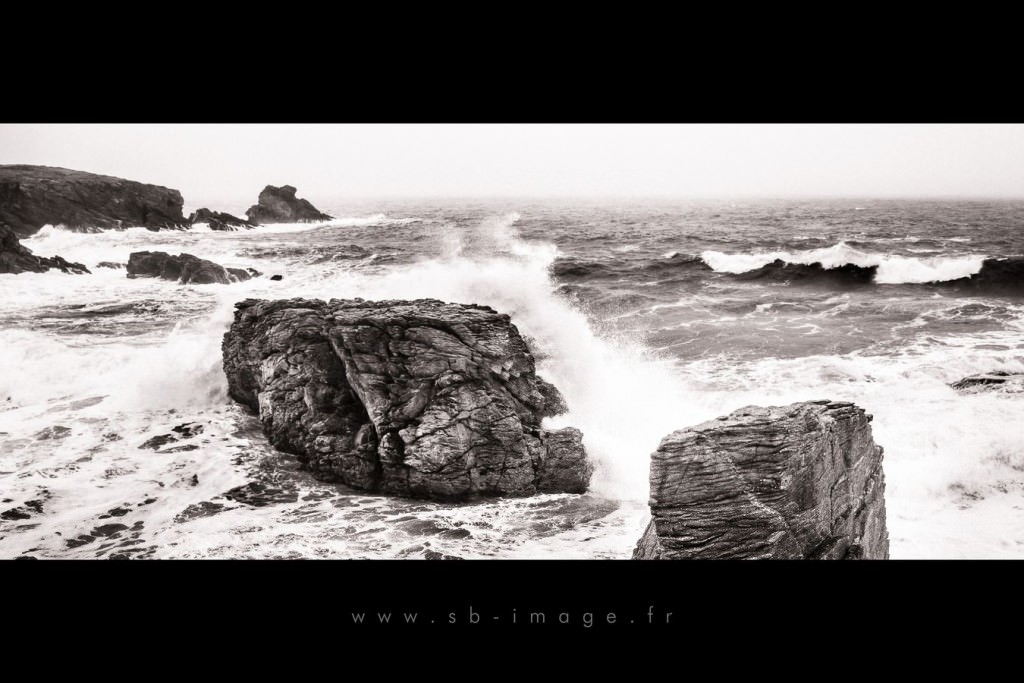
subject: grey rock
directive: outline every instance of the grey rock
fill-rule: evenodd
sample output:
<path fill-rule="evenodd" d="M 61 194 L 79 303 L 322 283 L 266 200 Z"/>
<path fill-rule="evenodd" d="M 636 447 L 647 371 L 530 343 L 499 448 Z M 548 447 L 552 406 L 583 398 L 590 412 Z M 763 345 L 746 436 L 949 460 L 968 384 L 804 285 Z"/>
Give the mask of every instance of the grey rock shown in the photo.
<path fill-rule="evenodd" d="M 565 410 L 564 400 L 555 388 L 536 376 L 534 358 L 509 318 L 483 306 L 445 303 L 430 299 L 412 301 L 316 300 L 297 299 L 269 301 L 249 299 L 236 304 L 235 320 L 221 345 L 230 396 L 259 414 L 267 437 L 276 448 L 296 455 L 321 479 L 339 481 L 354 488 L 428 498 L 455 499 L 483 496 L 586 491 L 592 469 L 583 450 L 581 433 L 575 429 L 545 430 L 539 425 L 543 417 Z"/>
<path fill-rule="evenodd" d="M 131 253 L 127 267 L 127 278 L 146 277 L 155 277 L 179 282 L 181 284 L 227 284 L 247 280 L 260 274 L 252 269 L 225 268 L 213 262 L 185 253 L 173 256 L 165 252 L 156 252 L 145 251 Z"/>
<path fill-rule="evenodd" d="M 267 185 L 259 195 L 257 204 L 247 209 L 246 214 L 252 224 L 283 223 L 292 223 L 329 220 L 333 217 L 319 211 L 307 200 L 296 197 L 296 188 L 289 185 L 278 187 Z"/>
<path fill-rule="evenodd" d="M 72 274 L 87 274 L 91 272 L 82 264 L 69 262 L 60 256 L 56 256 L 47 258 L 35 256 L 31 250 L 21 244 L 17 233 L 9 226 L 0 221 L 0 273 L 15 274 L 26 272 L 45 272 L 51 269 L 58 269 L 65 273 Z"/>
<path fill-rule="evenodd" d="M 180 229 L 186 224 L 182 213 L 183 199 L 179 191 L 160 186 L 141 183 L 114 177 L 55 167 L 28 165 L 0 165 L 0 222 L 5 222 L 20 236 L 30 236 L 46 224 L 63 225 L 71 229 L 94 230 L 108 228 L 144 227 L 156 230 L 167 228 Z"/>
<path fill-rule="evenodd" d="M 232 231 L 245 228 L 252 228 L 255 224 L 246 219 L 242 219 L 227 213 L 214 211 L 207 208 L 200 208 L 189 216 L 188 223 L 190 226 L 198 223 L 207 223 L 212 231 Z"/>
<path fill-rule="evenodd" d="M 889 547 L 884 498 L 883 449 L 873 442 L 869 415 L 850 402 L 810 401 L 782 407 L 746 407 L 726 416 L 667 435 L 651 458 L 651 522 L 634 552 L 634 559 L 888 559 Z"/>
<path fill-rule="evenodd" d="M 995 371 L 985 374 L 971 375 L 949 385 L 956 390 L 965 393 L 976 393 L 980 391 L 995 390 L 1014 393 L 1024 391 L 1024 373 L 1013 373 L 1006 371 Z"/>

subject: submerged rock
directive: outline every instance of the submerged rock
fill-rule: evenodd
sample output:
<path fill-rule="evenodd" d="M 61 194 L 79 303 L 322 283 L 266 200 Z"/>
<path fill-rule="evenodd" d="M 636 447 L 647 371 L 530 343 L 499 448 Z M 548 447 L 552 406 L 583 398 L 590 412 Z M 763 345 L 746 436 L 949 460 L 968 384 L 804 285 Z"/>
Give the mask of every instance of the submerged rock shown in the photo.
<path fill-rule="evenodd" d="M 95 268 L 117 269 L 121 269 L 125 268 L 125 265 L 121 263 L 107 261 L 103 261 L 96 264 Z"/>
<path fill-rule="evenodd" d="M 972 375 L 949 385 L 958 391 L 966 393 L 976 393 L 980 391 L 993 390 L 1012 392 L 1024 391 L 1024 373 L 1010 373 L 1004 370 L 998 370 L 984 375 Z"/>
<path fill-rule="evenodd" d="M 308 222 L 329 220 L 333 217 L 319 211 L 307 200 L 296 197 L 296 188 L 289 185 L 278 187 L 267 185 L 259 195 L 257 204 L 252 206 L 245 212 L 252 224 Z"/>
<path fill-rule="evenodd" d="M 213 283 L 226 284 L 247 280 L 260 274 L 252 269 L 225 268 L 213 262 L 185 253 L 173 256 L 165 252 L 156 252 L 144 251 L 131 253 L 127 267 L 127 277 L 156 277 L 185 284 L 209 284 Z"/>
<path fill-rule="evenodd" d="M 227 213 L 214 211 L 206 208 L 201 208 L 189 215 L 188 224 L 193 225 L 197 223 L 204 223 L 208 224 L 211 230 L 220 231 L 231 231 L 243 228 L 253 228 L 255 224 L 246 219 L 242 219 Z"/>
<path fill-rule="evenodd" d="M 869 415 L 851 403 L 812 400 L 783 407 L 746 407 L 726 416 L 667 435 L 651 458 L 651 522 L 634 552 L 634 559 L 887 559 L 889 547 L 885 516 L 882 448 L 873 442 Z"/>
<path fill-rule="evenodd" d="M 90 229 L 144 227 L 156 230 L 163 228 L 182 228 L 186 222 L 182 214 L 183 200 L 179 191 L 160 186 L 141 183 L 114 177 L 55 167 L 28 165 L 0 165 L 0 222 L 5 222 L 20 236 L 32 235 L 45 225 L 61 225 L 73 229 Z"/>
<path fill-rule="evenodd" d="M 319 478 L 338 481 L 358 489 L 444 499 L 491 495 L 528 495 L 540 492 L 584 492 L 592 475 L 578 429 L 547 430 L 540 427 L 541 418 L 564 411 L 564 401 L 557 389 L 536 375 L 534 359 L 509 317 L 482 306 L 446 303 L 430 299 L 412 301 L 316 300 L 297 299 L 270 301 L 249 299 L 236 304 L 235 321 L 223 339 L 223 358 L 230 396 L 259 414 L 269 441 L 280 450 L 297 455 Z"/>
<path fill-rule="evenodd" d="M 0 273 L 15 274 L 26 272 L 45 272 L 51 269 L 58 269 L 65 273 L 72 274 L 87 274 L 91 272 L 82 264 L 69 262 L 60 256 L 56 256 L 47 258 L 35 256 L 31 250 L 21 244 L 18 235 L 7 225 L 0 223 Z"/>

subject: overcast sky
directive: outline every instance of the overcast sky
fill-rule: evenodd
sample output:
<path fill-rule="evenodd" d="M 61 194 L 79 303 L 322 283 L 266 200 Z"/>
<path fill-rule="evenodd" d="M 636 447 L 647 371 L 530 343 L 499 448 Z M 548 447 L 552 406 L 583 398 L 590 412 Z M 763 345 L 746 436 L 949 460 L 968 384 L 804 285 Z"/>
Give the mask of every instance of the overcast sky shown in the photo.
<path fill-rule="evenodd" d="M 324 125 L 185 124 L 163 125 L 30 125 L 0 124 L 0 163 L 44 164 L 108 174 L 177 188 L 189 199 L 216 198 L 243 203 L 253 200 L 265 184 L 293 184 L 309 199 L 444 196 L 472 197 L 631 196 L 715 197 L 720 196 L 901 196 L 1024 197 L 1024 125 L 463 125 Z"/>

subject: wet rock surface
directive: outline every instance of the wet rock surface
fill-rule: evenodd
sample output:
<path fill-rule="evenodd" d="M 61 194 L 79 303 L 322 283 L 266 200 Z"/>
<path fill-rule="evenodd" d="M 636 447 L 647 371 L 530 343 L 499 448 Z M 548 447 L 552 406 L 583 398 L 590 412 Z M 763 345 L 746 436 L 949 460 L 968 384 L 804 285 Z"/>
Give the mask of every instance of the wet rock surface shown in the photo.
<path fill-rule="evenodd" d="M 634 552 L 634 559 L 888 559 L 889 543 L 885 520 L 883 449 L 873 441 L 869 415 L 851 403 L 812 400 L 783 407 L 746 407 L 727 416 L 668 434 L 652 456 L 650 505 L 652 520 Z"/>
<path fill-rule="evenodd" d="M 529 495 L 541 492 L 584 492 L 591 474 L 579 430 L 569 427 L 554 431 L 541 428 L 541 418 L 564 411 L 565 405 L 557 389 L 536 375 L 534 359 L 509 317 L 486 307 L 437 301 L 289 300 L 265 301 L 248 299 L 236 305 L 235 321 L 223 341 L 223 359 L 231 397 L 257 413 L 272 445 L 296 456 L 319 477 L 365 490 L 441 499 L 502 495 Z"/>

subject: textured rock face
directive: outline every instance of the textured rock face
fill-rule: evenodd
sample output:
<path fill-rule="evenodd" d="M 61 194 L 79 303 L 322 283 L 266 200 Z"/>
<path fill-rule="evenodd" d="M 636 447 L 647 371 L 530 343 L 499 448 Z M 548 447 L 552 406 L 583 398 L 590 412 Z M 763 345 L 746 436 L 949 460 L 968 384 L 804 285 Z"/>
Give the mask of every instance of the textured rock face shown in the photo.
<path fill-rule="evenodd" d="M 246 213 L 251 222 L 255 224 L 304 222 L 330 220 L 332 217 L 316 209 L 309 201 L 296 197 L 296 188 L 288 185 L 277 187 L 267 185 L 259 195 L 257 204 L 249 208 Z"/>
<path fill-rule="evenodd" d="M 813 401 L 782 407 L 746 407 L 727 416 L 667 435 L 651 458 L 651 503 L 652 521 L 634 552 L 634 559 L 887 559 L 889 546 L 885 518 L 882 448 L 873 443 L 869 415 L 852 403 Z"/>
<path fill-rule="evenodd" d="M 340 481 L 355 488 L 421 497 L 455 499 L 493 495 L 526 495 L 542 492 L 584 492 L 591 474 L 578 429 L 568 428 L 551 431 L 540 428 L 541 418 L 564 411 L 564 402 L 556 388 L 536 376 L 533 356 L 509 318 L 485 307 L 436 301 L 290 300 L 264 301 L 250 299 L 236 304 L 235 321 L 223 341 L 224 365 L 231 397 L 259 413 L 266 434 L 276 448 L 299 456 L 319 478 Z"/>
<path fill-rule="evenodd" d="M 165 252 L 156 252 L 145 251 L 131 253 L 127 267 L 127 277 L 155 277 L 176 281 L 182 284 L 227 284 L 246 280 L 259 275 L 258 271 L 227 268 L 213 262 L 185 253 L 173 256 Z"/>
<path fill-rule="evenodd" d="M 15 274 L 25 272 L 44 272 L 52 268 L 58 269 L 66 273 L 75 274 L 83 274 L 91 272 L 83 264 L 69 262 L 58 256 L 46 258 L 33 255 L 32 251 L 21 244 L 17 234 L 9 227 L 0 222 L 0 273 Z"/>
<path fill-rule="evenodd" d="M 145 184 L 113 177 L 54 167 L 23 165 L 0 165 L 0 222 L 5 222 L 20 236 L 31 236 L 45 224 L 62 225 L 74 229 L 145 227 L 153 229 L 184 227 L 185 221 L 182 212 L 183 200 L 179 191 L 159 186 Z"/>
<path fill-rule="evenodd" d="M 188 224 L 193 225 L 197 223 L 204 223 L 208 224 L 211 230 L 220 231 L 231 231 L 243 228 L 251 228 L 254 224 L 247 220 L 239 218 L 228 213 L 213 211 L 206 208 L 201 208 L 189 215 Z"/>

